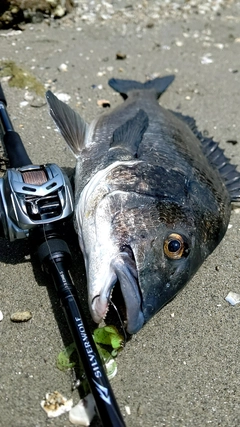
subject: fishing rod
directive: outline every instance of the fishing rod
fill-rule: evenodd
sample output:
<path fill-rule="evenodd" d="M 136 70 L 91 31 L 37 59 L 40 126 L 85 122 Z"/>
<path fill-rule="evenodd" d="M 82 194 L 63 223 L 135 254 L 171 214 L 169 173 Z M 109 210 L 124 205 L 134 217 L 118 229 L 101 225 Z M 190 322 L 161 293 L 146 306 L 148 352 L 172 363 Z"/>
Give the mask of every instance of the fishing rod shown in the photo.
<path fill-rule="evenodd" d="M 51 275 L 67 321 L 86 375 L 92 393 L 95 400 L 96 408 L 103 425 L 110 427 L 125 427 L 122 416 L 85 317 L 74 285 L 69 272 L 71 257 L 71 253 L 63 235 L 66 222 L 71 220 L 73 212 L 73 197 L 71 185 L 67 177 L 56 164 L 33 165 L 25 149 L 19 134 L 15 132 L 6 108 L 7 104 L 2 88 L 0 84 L 0 123 L 3 135 L 3 141 L 9 160 L 10 165 L 3 178 L 0 178 L 0 236 L 12 241 L 17 239 L 30 238 L 35 244 L 41 266 L 45 272 Z"/>

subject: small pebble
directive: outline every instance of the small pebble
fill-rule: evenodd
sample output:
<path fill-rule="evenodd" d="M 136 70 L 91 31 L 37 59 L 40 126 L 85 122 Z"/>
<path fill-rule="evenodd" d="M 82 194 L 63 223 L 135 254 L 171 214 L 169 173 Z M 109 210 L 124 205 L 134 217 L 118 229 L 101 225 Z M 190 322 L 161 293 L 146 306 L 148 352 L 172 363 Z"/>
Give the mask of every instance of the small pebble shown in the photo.
<path fill-rule="evenodd" d="M 121 52 L 117 52 L 116 55 L 116 59 L 118 60 L 122 60 L 126 59 L 126 54 Z"/>
<path fill-rule="evenodd" d="M 63 63 L 58 67 L 58 70 L 62 72 L 66 72 L 68 69 L 68 68 L 67 64 Z"/>
<path fill-rule="evenodd" d="M 105 108 L 110 107 L 110 103 L 109 101 L 104 99 L 101 99 L 97 101 L 97 105 L 102 107 Z"/>
<path fill-rule="evenodd" d="M 100 77 L 105 75 L 106 73 L 106 71 L 99 71 L 97 74 L 97 76 L 101 76 Z"/>
<path fill-rule="evenodd" d="M 183 42 L 179 40 L 180 41 L 177 41 L 175 42 L 176 46 L 181 47 L 183 46 Z"/>
<path fill-rule="evenodd" d="M 0 321 L 4 320 L 3 319 L 3 314 L 1 310 L 0 312 Z"/>
<path fill-rule="evenodd" d="M 216 43 L 214 46 L 222 50 L 224 48 L 224 44 L 220 43 Z"/>
<path fill-rule="evenodd" d="M 29 321 L 32 317 L 32 313 L 29 311 L 25 311 L 21 312 L 16 312 L 11 315 L 10 319 L 14 322 L 25 322 Z"/>
<path fill-rule="evenodd" d="M 146 28 L 153 28 L 154 26 L 154 22 L 151 21 L 146 24 Z"/>

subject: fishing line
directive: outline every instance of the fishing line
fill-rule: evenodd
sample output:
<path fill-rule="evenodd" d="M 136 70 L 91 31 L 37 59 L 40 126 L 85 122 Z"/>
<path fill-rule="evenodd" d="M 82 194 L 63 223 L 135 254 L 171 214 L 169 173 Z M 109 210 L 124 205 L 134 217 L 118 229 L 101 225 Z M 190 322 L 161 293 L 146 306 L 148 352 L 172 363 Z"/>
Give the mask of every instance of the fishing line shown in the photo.
<path fill-rule="evenodd" d="M 127 340 L 127 336 L 124 326 L 124 324 L 122 320 L 118 310 L 116 306 L 112 301 L 113 300 L 109 299 L 108 302 L 112 305 L 116 312 L 120 322 L 121 326 L 124 336 L 124 345 L 123 343 L 124 347 L 125 347 Z"/>
<path fill-rule="evenodd" d="M 127 336 L 124 325 L 124 322 L 123 322 L 118 310 L 116 306 L 112 301 L 110 296 L 109 295 L 108 302 L 108 303 L 112 305 L 116 312 L 121 326 L 122 332 L 123 330 L 124 338 L 124 347 L 126 344 L 127 340 Z M 100 297 L 100 294 L 96 295 L 92 300 L 92 304 L 93 302 L 96 298 Z"/>

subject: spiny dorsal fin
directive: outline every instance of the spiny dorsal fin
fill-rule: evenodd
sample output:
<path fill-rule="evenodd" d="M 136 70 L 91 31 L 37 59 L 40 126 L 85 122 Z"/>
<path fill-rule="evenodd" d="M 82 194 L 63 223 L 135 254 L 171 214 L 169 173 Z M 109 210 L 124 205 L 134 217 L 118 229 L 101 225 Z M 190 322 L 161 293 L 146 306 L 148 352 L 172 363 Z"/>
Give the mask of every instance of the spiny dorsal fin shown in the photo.
<path fill-rule="evenodd" d="M 205 138 L 202 134 L 197 128 L 195 119 L 189 116 L 182 115 L 182 114 L 177 112 L 173 112 L 178 118 L 186 123 L 201 142 L 203 151 L 209 161 L 213 166 L 217 168 L 226 186 L 230 196 L 232 202 L 240 202 L 240 172 L 236 171 L 236 166 L 231 164 L 229 159 L 224 155 L 224 150 L 219 147 L 218 143 L 211 138 Z"/>
<path fill-rule="evenodd" d="M 108 81 L 109 86 L 113 88 L 115 91 L 119 92 L 124 99 L 127 99 L 129 92 L 133 90 L 152 90 L 156 95 L 157 100 L 161 95 L 168 87 L 171 84 L 175 77 L 174 75 L 170 75 L 160 78 L 156 78 L 152 80 L 147 81 L 143 83 L 133 80 L 129 80 L 117 79 L 113 78 Z"/>
<path fill-rule="evenodd" d="M 240 173 L 236 170 L 236 166 L 231 164 L 229 159 L 225 156 L 224 152 L 213 139 L 209 138 L 203 142 L 203 150 L 207 158 L 209 159 L 210 163 L 214 165 L 218 170 L 227 188 L 231 198 L 231 201 L 234 202 L 240 201 Z"/>
<path fill-rule="evenodd" d="M 78 113 L 77 113 L 66 104 L 58 99 L 51 91 L 46 91 L 46 97 L 49 107 L 50 114 L 63 137 L 73 152 L 75 156 L 79 156 L 81 151 L 84 146 L 84 141 L 87 129 L 87 125 Z"/>
<path fill-rule="evenodd" d="M 127 151 L 131 153 L 133 157 L 137 157 L 138 149 L 149 123 L 148 117 L 144 110 L 140 109 L 137 114 L 115 130 L 113 134 L 113 138 L 109 148 L 122 148 Z"/>
<path fill-rule="evenodd" d="M 188 126 L 196 136 L 197 132 L 198 134 L 197 124 L 196 126 L 196 121 L 193 117 L 186 115 L 184 115 L 181 113 L 170 110 L 172 114 L 176 115 L 175 116 L 186 124 L 188 125 Z"/>

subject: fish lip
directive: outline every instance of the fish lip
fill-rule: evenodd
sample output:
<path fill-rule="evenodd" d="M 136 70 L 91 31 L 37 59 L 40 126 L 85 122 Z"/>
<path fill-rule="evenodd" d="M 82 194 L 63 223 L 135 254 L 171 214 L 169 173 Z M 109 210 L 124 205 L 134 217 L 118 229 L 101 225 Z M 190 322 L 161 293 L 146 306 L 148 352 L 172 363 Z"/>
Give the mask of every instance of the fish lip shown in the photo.
<path fill-rule="evenodd" d="M 129 334 L 135 334 L 140 330 L 145 322 L 142 310 L 142 296 L 140 290 L 135 260 L 131 259 L 128 252 L 121 252 L 111 263 L 113 269 L 115 273 L 115 277 L 104 287 L 99 295 L 94 296 L 91 302 L 91 310 L 93 319 L 96 323 L 100 323 L 106 316 L 109 308 L 112 292 L 117 282 L 119 282 L 125 305 L 127 318 L 127 324 L 126 329 Z"/>

